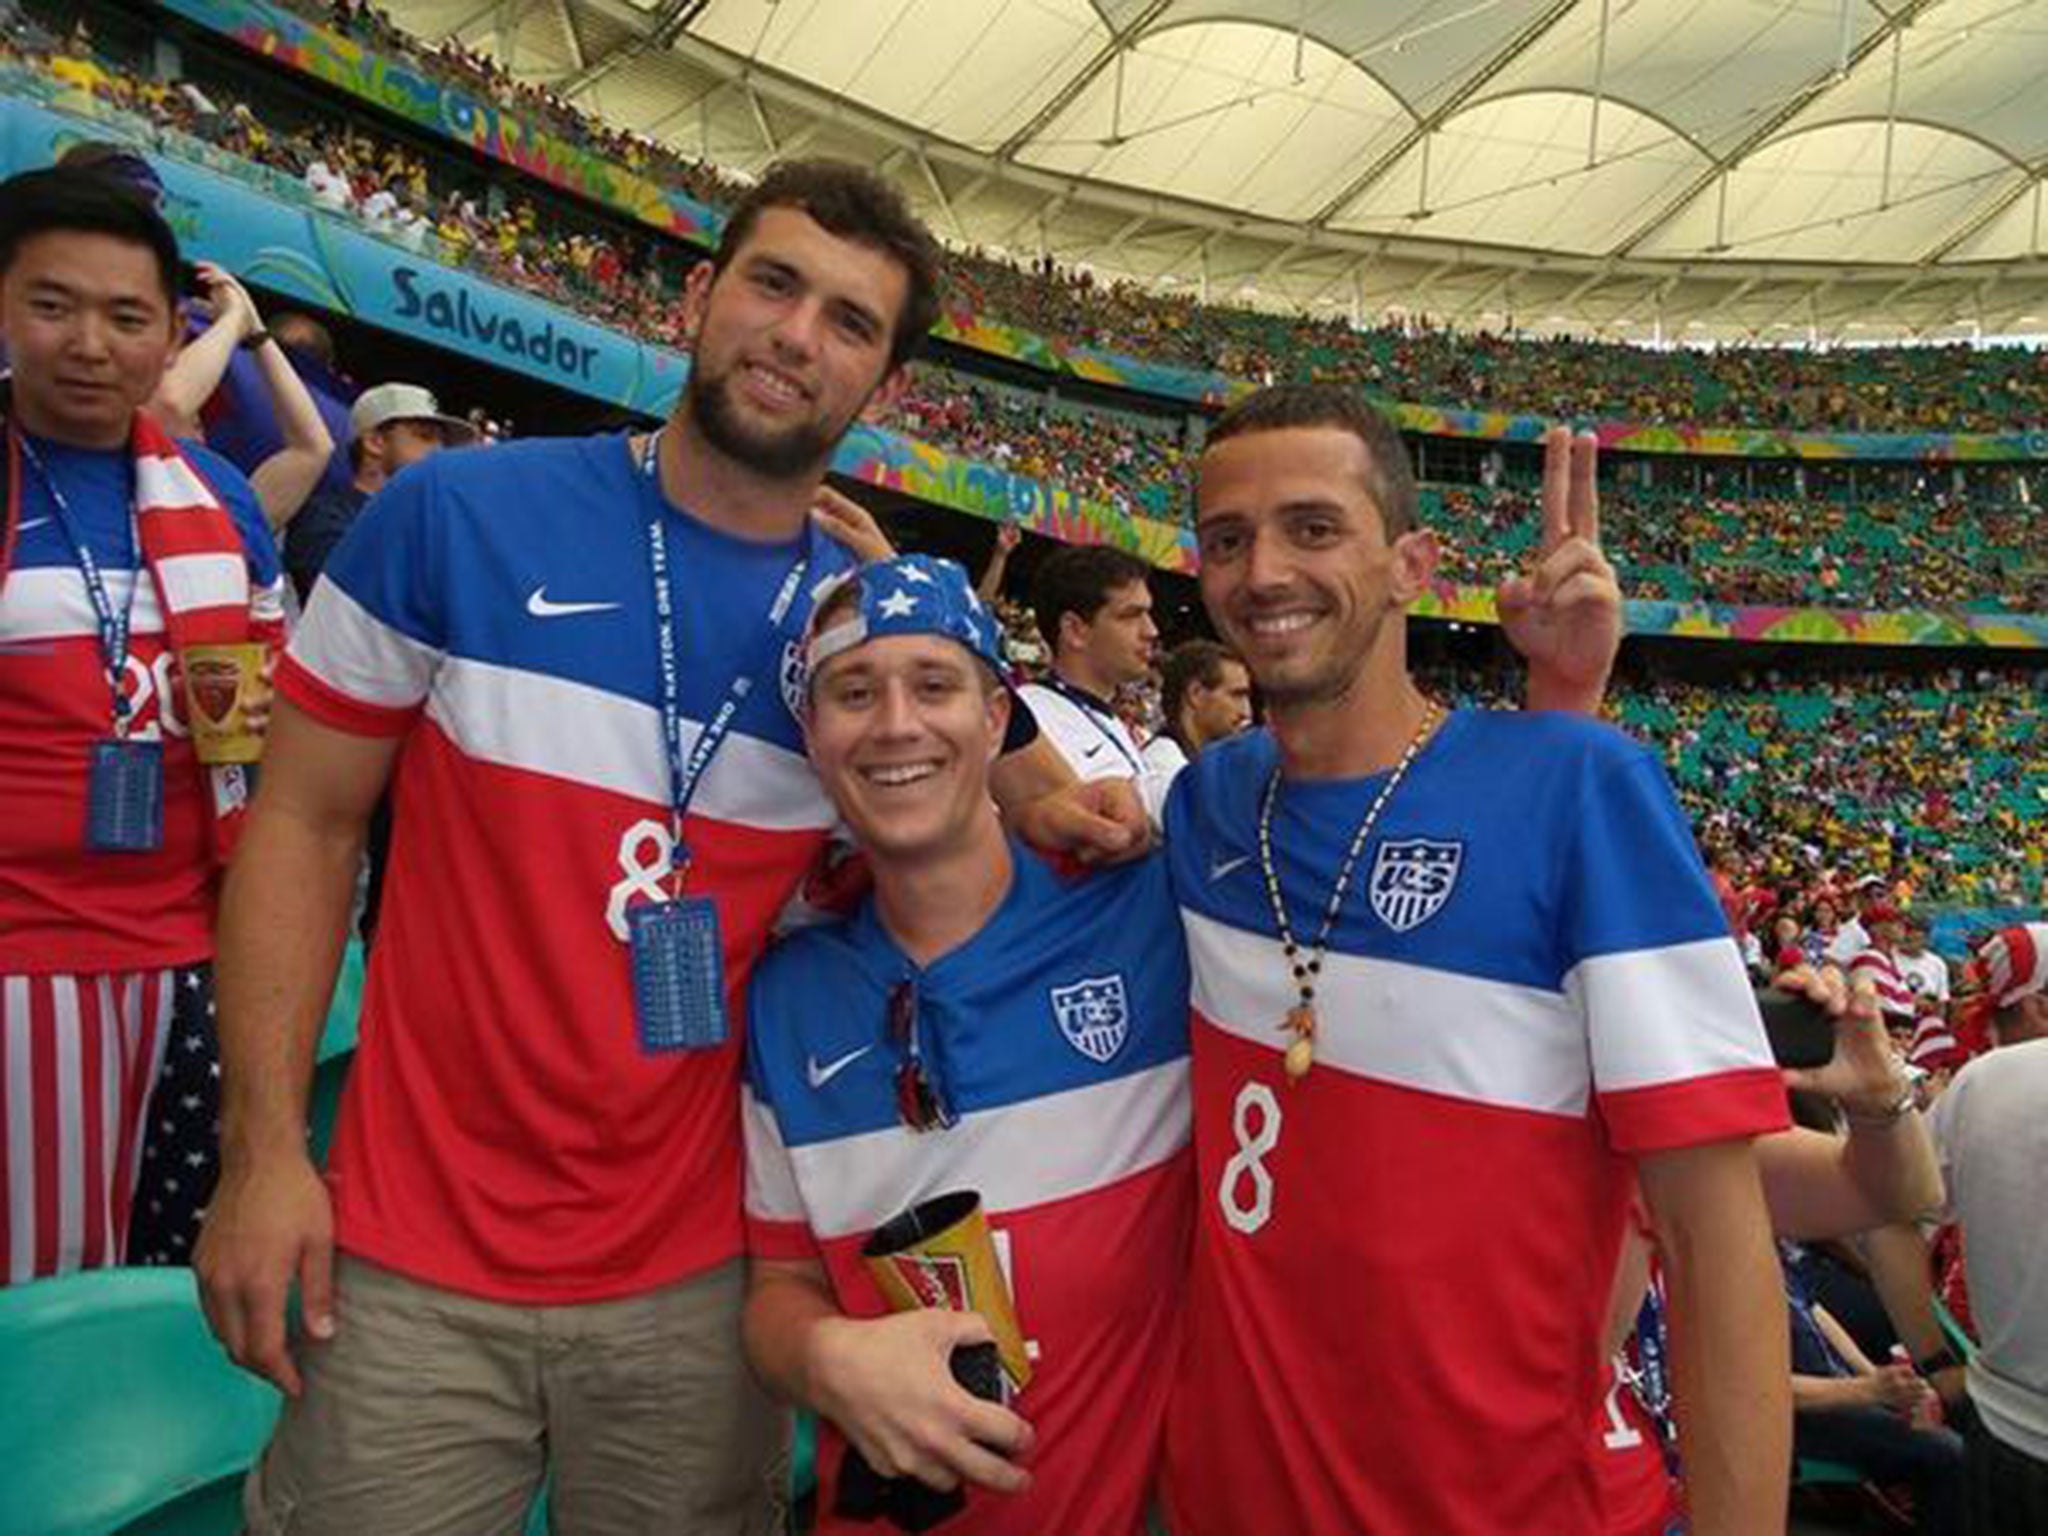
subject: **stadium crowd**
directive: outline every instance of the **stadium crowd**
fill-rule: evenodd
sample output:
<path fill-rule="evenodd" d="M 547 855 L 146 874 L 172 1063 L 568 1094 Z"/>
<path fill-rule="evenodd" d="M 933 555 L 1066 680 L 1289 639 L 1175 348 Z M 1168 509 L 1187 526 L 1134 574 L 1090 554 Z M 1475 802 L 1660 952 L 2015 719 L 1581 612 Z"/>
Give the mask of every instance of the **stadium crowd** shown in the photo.
<path fill-rule="evenodd" d="M 1238 652 L 1158 656 L 1146 572 L 1133 558 L 1070 547 L 991 603 L 1041 661 L 1014 694 L 965 577 L 943 561 L 883 559 L 844 583 L 874 533 L 854 510 L 836 524 L 854 547 L 814 531 L 828 440 L 794 471 L 746 425 L 779 417 L 796 393 L 746 349 L 776 303 L 734 272 L 695 286 L 685 339 L 673 277 L 594 241 L 532 263 L 554 241 L 529 203 L 495 209 L 432 187 L 429 167 L 353 131 L 282 146 L 248 111 L 92 63 L 89 37 L 30 56 L 71 83 L 291 176 L 314 201 L 698 348 L 692 385 L 668 423 L 625 448 L 614 436 L 450 451 L 479 435 L 407 382 L 364 390 L 349 414 L 347 494 L 274 510 L 194 436 L 154 423 L 177 334 L 177 249 L 136 184 L 73 165 L 0 190 L 11 495 L 0 528 L 0 715 L 25 748 L 0 769 L 0 999 L 8 1113 L 74 1089 L 134 1138 L 135 1166 L 197 1156 L 180 1219 L 209 1222 L 200 1267 L 209 1320 L 232 1356 L 292 1392 L 246 1507 L 273 1527 L 304 1516 L 316 1529 L 514 1526 L 551 1477 L 550 1516 L 565 1531 L 637 1529 L 634 1496 L 667 1517 L 699 1495 L 747 1510 L 775 1472 L 778 1420 L 760 1385 L 819 1412 L 843 1515 L 856 1467 L 941 1491 L 978 1484 L 958 1530 L 1123 1532 L 1143 1527 L 1157 1441 L 1174 1530 L 1338 1532 L 1395 1508 L 1446 1529 L 1515 1504 L 1517 1529 L 1568 1503 L 1611 1536 L 1669 1530 L 1680 1515 L 1668 1456 L 1710 1405 L 1763 1455 L 1689 1463 L 1701 1531 L 1755 1531 L 1730 1510 L 1779 1512 L 1790 1456 L 1827 1457 L 1903 1501 L 1917 1530 L 2011 1536 L 1984 1511 L 2048 1491 L 2048 1465 L 1977 1424 L 1935 1285 L 1971 1316 L 1962 1274 L 2012 1352 L 2008 1159 L 1970 1176 L 1968 1114 L 2048 1014 L 2048 927 L 1972 943 L 1969 1016 L 1921 1006 L 1897 907 L 2037 905 L 2047 896 L 2048 733 L 2038 673 L 1763 676 L 1733 687 L 1610 678 L 1620 595 L 1710 595 L 1752 573 L 1809 592 L 1952 603 L 1984 595 L 1959 551 L 1988 538 L 2010 580 L 2037 581 L 2019 512 L 1618 492 L 1608 501 L 1620 585 L 1587 538 L 1596 483 L 1591 444 L 1558 434 L 1542 493 L 1436 487 L 1436 516 L 1472 564 L 1556 572 L 1542 594 L 1503 591 L 1512 679 L 1461 669 L 1410 678 L 1392 586 L 1406 463 L 1393 430 L 1354 394 L 1256 395 L 1195 451 L 1169 426 L 922 366 L 900 398 L 918 433 L 1131 512 L 1182 516 L 1191 481 L 1233 474 L 1253 510 L 1209 518 L 1204 599 Z M 952 1387 L 950 1353 L 990 1330 L 967 1318 L 880 1317 L 857 1240 L 891 1214 L 894 1184 L 843 1182 L 879 1131 L 929 1179 L 1067 1179 L 1043 1225 L 1029 1198 L 988 1185 L 1025 1265 L 1064 1268 L 1036 1303 L 1027 1354 L 1053 1392 Z M 820 286 L 899 323 L 826 345 L 818 417 L 845 425 L 917 339 L 922 233 L 849 166 L 792 166 L 733 227 Z M 1533 967 L 1508 990 L 1576 999 L 1554 1018 L 1579 1109 L 1532 1113 L 1497 1061 L 1435 1064 L 1447 1081 L 1360 1089 L 1357 969 L 1385 962 L 1337 919 L 1352 867 L 1402 964 L 1446 977 L 1475 1014 L 1528 1022 L 1496 999 L 1502 954 Z M 327 1186 L 305 1156 L 303 1094 L 359 850 L 394 771 L 405 786 L 392 913 L 377 930 L 376 1024 Z M 9 1163 L 7 1280 L 148 1256 L 120 1159 L 68 1152 Z M 251 811 L 241 765 L 201 760 L 172 698 L 193 646 L 252 643 L 269 654 L 289 728 Z M 1752 975 L 1839 958 L 1873 982 L 1853 1000 L 1806 978 L 1836 1056 L 1796 1081 L 1816 1127 L 1788 1130 L 1761 1025 L 1703 1045 L 1700 1020 Z M 1233 515 L 1302 545 L 1295 558 L 1362 610 L 1346 689 L 1308 687 L 1231 539 Z M 840 817 L 867 848 L 875 891 L 849 924 L 767 945 L 774 915 L 799 891 L 828 909 L 826 830 Z M 220 1032 L 228 1133 L 158 1112 L 184 1092 L 143 1042 Z M 1005 835 L 1091 857 L 1128 852 L 1140 796 L 1177 770 L 1165 855 L 1072 885 Z M 659 655 L 735 659 L 720 680 L 565 638 L 559 651 L 505 640 L 646 608 Z M 1371 507 L 1378 543 L 1362 556 L 1259 489 L 1298 473 Z M 1177 1338 L 1156 1272 L 1200 1225 L 1189 1324 L 1196 1383 L 1124 1369 Z M 1353 1196 L 1416 1236 L 1501 1261 L 1465 1273 L 1470 1299 L 1387 1256 Z M 661 719 L 667 780 L 621 834 L 617 744 Z M 1045 1061 L 1001 1060 L 933 1019 L 1035 1020 L 1053 991 Z M 342 1431 L 378 1422 L 397 1371 L 424 1402 L 468 1403 L 453 1434 Z M 1072 1093 L 1180 1086 L 1124 1136 L 1126 1117 L 1033 1120 Z M 1509 938 L 1427 929 L 1470 857 Z M 1329 1152 L 1362 1133 L 1398 1162 L 1432 1138 L 1485 1146 L 1409 1180 Z M 751 701 L 734 639 L 816 607 Z M 1555 1433 L 1555 1387 L 1627 1334 L 1578 1433 Z M 1928 1244 L 1939 1205 L 1929 1108 L 1979 1268 Z M 686 1456 L 648 1364 L 725 1411 Z M 828 234 L 804 201 L 849 185 L 892 244 Z M 1189 988 L 1230 1087 L 1185 1100 Z M 918 844 L 954 836 L 1006 887 L 932 881 Z M 230 279 L 213 283 L 230 351 L 280 340 Z M 1333 1245 L 1401 1299 L 1363 1319 L 1348 1288 L 1325 1284 Z M 873 694 L 945 749 L 877 758 Z M 477 1375 L 501 1382 L 508 1454 L 475 1455 Z M 567 107 L 456 51 L 424 56 L 565 120 Z M 1797 1422 L 1789 1439 L 1702 1382 L 1727 1371 Z M 898 820 L 926 777 L 960 775 L 939 831 Z M 1311 756 L 1370 715 L 1373 776 Z M 525 562 L 576 528 L 577 583 L 538 584 Z M 48 1061 L 127 1032 L 82 1091 Z M 1476 1474 L 1418 1479 L 1399 1455 L 1420 1437 Z M 1486 1345 L 1485 1327 L 1529 1322 L 1541 1370 Z M 945 1131 L 968 1113 L 1003 1127 L 1002 1163 Z M 717 964 L 748 987 L 753 1038 L 734 1041 Z M 1109 326 L 1161 324 L 1148 298 L 1099 293 Z M 261 737 L 271 670 L 244 666 L 234 686 Z M 1403 826 L 1361 864 L 1369 834 L 1413 767 Z M 1357 1367 L 1417 1354 L 1356 1414 Z M 1427 993 L 1382 996 L 1412 1038 L 1441 1006 Z M 102 346 L 115 384 L 77 388 L 64 361 Z M 60 333 L 86 307 L 122 316 L 110 344 Z M 1216 1312 L 1249 1301 L 1274 1326 L 1247 1347 Z M 1262 1237 L 1281 1282 L 1215 1258 Z M 1600 705 L 1666 763 L 1571 717 Z M 1441 1380 L 1461 1365 L 1501 1389 L 1449 1404 Z M 1730 1182 L 1689 1154 L 1758 1142 Z M 1226 748 L 1267 686 L 1272 731 Z M 345 25 L 384 37 L 379 12 L 339 4 Z M 1202 939 L 1212 927 L 1256 937 L 1255 952 Z M 323 518 L 303 572 L 290 540 Z"/>

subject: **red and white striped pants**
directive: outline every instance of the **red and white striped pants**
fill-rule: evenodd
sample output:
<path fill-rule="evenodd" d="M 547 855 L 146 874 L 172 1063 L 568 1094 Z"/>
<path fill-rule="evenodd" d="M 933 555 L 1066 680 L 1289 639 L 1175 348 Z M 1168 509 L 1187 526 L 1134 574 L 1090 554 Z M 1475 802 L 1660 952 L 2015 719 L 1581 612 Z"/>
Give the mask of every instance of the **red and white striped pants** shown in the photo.
<path fill-rule="evenodd" d="M 0 1230 L 0 1282 L 11 1283 L 121 1262 L 152 1093 L 170 1032 L 179 971 L 159 971 L 78 975 L 0 975 L 0 1190 L 7 1200 Z"/>

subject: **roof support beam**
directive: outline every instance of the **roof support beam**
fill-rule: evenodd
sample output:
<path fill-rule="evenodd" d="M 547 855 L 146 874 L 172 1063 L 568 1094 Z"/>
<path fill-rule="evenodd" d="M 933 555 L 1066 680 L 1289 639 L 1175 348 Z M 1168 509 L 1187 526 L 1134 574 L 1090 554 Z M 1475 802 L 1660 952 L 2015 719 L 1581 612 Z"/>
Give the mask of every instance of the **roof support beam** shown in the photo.
<path fill-rule="evenodd" d="M 1554 0 L 1509 43 L 1463 81 L 1441 104 L 1419 119 L 1401 140 L 1350 182 L 1307 221 L 1312 227 L 1325 228 L 1360 196 L 1384 178 L 1409 152 L 1433 133 L 1573 9 L 1578 0 Z"/>
<path fill-rule="evenodd" d="M 1940 0 L 1906 0 L 1887 15 L 1884 23 L 1853 48 L 1846 48 L 1838 67 L 1807 82 L 1684 189 L 1636 227 L 1610 251 L 1613 257 L 1626 257 L 1750 155 L 1767 143 L 1815 98 L 1853 70 L 1863 60 Z"/>
<path fill-rule="evenodd" d="M 1010 161 L 1062 115 L 1095 81 L 1105 69 L 1114 65 L 1120 69 L 1124 55 L 1171 5 L 1172 0 L 1150 0 L 1128 25 L 1113 34 L 1101 50 L 1053 95 L 1028 122 L 1010 136 L 994 153 L 997 161 Z"/>
<path fill-rule="evenodd" d="M 1962 225 L 1931 248 L 1920 259 L 1923 264 L 1938 263 L 1990 225 L 2023 197 L 2033 192 L 2037 195 L 2044 176 L 2048 176 L 2048 157 L 2043 157 L 2028 165 L 2026 175 L 2010 187 L 1996 195 L 1975 214 L 1968 217 Z"/>
<path fill-rule="evenodd" d="M 598 83 L 623 65 L 646 54 L 665 51 L 708 4 L 710 0 L 663 0 L 661 6 L 647 17 L 647 24 L 639 35 L 615 47 L 597 59 L 588 61 L 572 73 L 553 83 L 554 92 L 565 99 L 571 99 Z"/>

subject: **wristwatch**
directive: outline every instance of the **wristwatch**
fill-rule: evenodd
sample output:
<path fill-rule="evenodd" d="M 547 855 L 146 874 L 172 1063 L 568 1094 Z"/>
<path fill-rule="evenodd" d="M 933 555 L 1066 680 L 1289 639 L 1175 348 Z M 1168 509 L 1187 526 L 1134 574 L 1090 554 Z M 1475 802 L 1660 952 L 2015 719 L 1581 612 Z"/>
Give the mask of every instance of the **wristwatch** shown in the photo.
<path fill-rule="evenodd" d="M 1844 1117 L 1853 1124 L 1884 1125 L 1894 1123 L 1916 1107 L 1917 1098 L 1914 1084 L 1909 1078 L 1901 1081 L 1897 1096 L 1884 1107 L 1876 1110 L 1862 1110 L 1851 1108 L 1845 1101 L 1841 1106 Z"/>
<path fill-rule="evenodd" d="M 260 326 L 243 336 L 238 343 L 242 349 L 254 351 L 273 339 L 271 333 Z"/>

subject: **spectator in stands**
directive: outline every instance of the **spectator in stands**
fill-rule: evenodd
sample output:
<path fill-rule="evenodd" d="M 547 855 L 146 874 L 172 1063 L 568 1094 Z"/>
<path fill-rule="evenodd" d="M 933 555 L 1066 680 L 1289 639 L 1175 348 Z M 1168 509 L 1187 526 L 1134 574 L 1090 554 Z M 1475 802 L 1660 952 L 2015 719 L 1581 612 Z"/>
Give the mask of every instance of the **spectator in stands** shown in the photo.
<path fill-rule="evenodd" d="M 278 742 L 222 911 L 226 1178 L 212 1205 L 197 1267 L 210 1318 L 232 1356 L 293 1394 L 248 1491 L 251 1517 L 316 1533 L 510 1529 L 548 1476 L 557 1529 L 768 1532 L 781 1425 L 741 1358 L 739 1028 L 727 1019 L 775 921 L 824 845 L 833 817 L 802 757 L 790 699 L 772 681 L 819 581 L 851 560 L 811 523 L 834 446 L 918 347 L 936 302 L 935 247 L 894 191 L 861 167 L 785 162 L 763 179 L 685 295 L 694 369 L 667 423 L 638 438 L 539 439 L 420 463 L 380 492 L 324 574 L 282 669 Z M 396 765 L 401 778 L 389 910 L 369 969 L 363 1034 L 341 1110 L 333 1200 L 304 1152 L 303 1094 L 347 915 L 363 824 Z M 1078 786 L 1047 744 L 1033 742 L 995 765 L 992 786 L 1019 833 L 1060 848 L 1131 849 L 1129 793 Z M 307 1334 L 287 1345 L 287 1291 L 298 1277 Z"/>
<path fill-rule="evenodd" d="M 2041 1220 L 2041 1181 L 2048 1159 L 2048 949 L 2048 924 L 2034 923 L 2000 929 L 1977 951 L 1991 1005 L 1997 1048 L 1962 1069 L 1932 1112 L 1932 1127 L 1949 1187 L 1950 1209 L 1962 1224 L 1971 1307 L 1981 1346 L 1968 1363 L 1968 1389 L 1978 1415 L 1968 1445 L 1966 1527 L 1971 1536 L 2034 1536 L 2048 1528 L 2048 1229 Z"/>
<path fill-rule="evenodd" d="M 314 582 L 331 553 L 370 499 L 401 471 L 444 449 L 474 442 L 478 432 L 469 420 L 443 412 L 434 393 L 421 385 L 390 381 L 362 392 L 351 409 L 347 452 L 351 475 L 346 488 L 316 495 L 285 534 L 284 566 L 302 603 L 308 599 Z"/>
<path fill-rule="evenodd" d="M 1866 978 L 1875 992 L 1888 1031 L 1903 1052 L 1909 1040 L 1918 1015 L 1915 999 L 1894 956 L 1903 928 L 1903 915 L 1886 901 L 1864 906 L 1859 924 L 1866 941 L 1847 963 L 1850 979 Z"/>
<path fill-rule="evenodd" d="M 282 444 L 253 469 L 249 478 L 274 533 L 293 521 L 325 475 L 335 445 L 312 395 L 264 322 L 251 295 L 231 274 L 211 262 L 199 262 L 194 268 L 212 318 L 201 335 L 185 344 L 167 371 L 150 408 L 159 418 L 187 435 L 202 435 L 201 411 L 216 392 L 237 350 L 254 356 L 271 411 L 281 430 Z"/>
<path fill-rule="evenodd" d="M 1925 916 L 1917 912 L 1907 912 L 1902 916 L 1900 941 L 1894 955 L 1899 970 L 1915 1001 L 1915 1013 L 1922 1017 L 1944 1014 L 1952 993 L 1947 961 L 1927 948 L 1929 926 Z"/>
<path fill-rule="evenodd" d="M 1144 746 L 1142 756 L 1146 769 L 1170 779 L 1207 746 L 1248 729 L 1253 721 L 1252 690 L 1249 671 L 1235 654 L 1217 642 L 1199 639 L 1182 643 L 1169 652 L 1162 667 L 1161 706 L 1165 727 Z"/>
<path fill-rule="evenodd" d="M 202 445 L 175 441 L 144 411 L 176 349 L 179 255 L 173 234 L 148 199 L 94 172 L 54 168 L 0 182 L 0 331 L 13 365 L 5 396 L 6 502 L 0 513 L 0 641 L 0 671 L 0 1010 L 11 1047 L 0 1065 L 11 1133 L 0 1147 L 0 1277 L 12 1282 L 110 1263 L 185 1262 L 216 1169 L 211 968 L 215 879 L 230 849 L 248 788 L 244 769 L 202 767 L 184 730 L 178 653 L 197 643 L 282 638 L 276 550 L 247 481 Z"/>
<path fill-rule="evenodd" d="M 1964 1448 L 1959 1435 L 1939 1423 L 1939 1402 L 1933 1388 L 1906 1362 L 1873 1363 L 1840 1324 L 1814 1300 L 1804 1270 L 1804 1252 L 1792 1244 L 1779 1244 L 1790 1320 L 1795 1451 L 1802 1457 L 1847 1465 L 1877 1483 L 1909 1482 L 1913 1491 L 1915 1529 L 1931 1536 L 1959 1536 Z"/>
<path fill-rule="evenodd" d="M 1873 939 L 1868 927 L 1868 915 L 1872 908 L 1891 909 L 1891 896 L 1884 876 L 1869 872 L 1856 880 L 1852 888 L 1858 911 L 1842 921 L 1828 944 L 1825 958 L 1830 962 L 1846 968 L 1857 955 L 1871 946 Z"/>
<path fill-rule="evenodd" d="M 1050 672 L 1044 680 L 1021 691 L 1029 709 L 1075 773 L 1083 779 L 1136 778 L 1144 773 L 1140 747 L 1114 705 L 1118 690 L 1147 676 L 1157 638 L 1147 566 L 1140 558 L 1107 544 L 1061 546 L 1043 561 L 1034 575 L 1033 604 L 1036 622 L 1050 657 Z"/>

